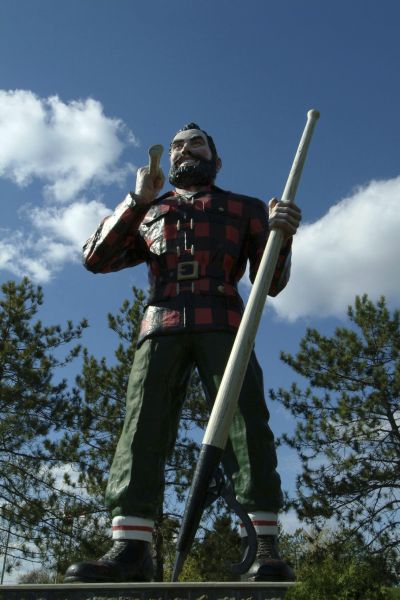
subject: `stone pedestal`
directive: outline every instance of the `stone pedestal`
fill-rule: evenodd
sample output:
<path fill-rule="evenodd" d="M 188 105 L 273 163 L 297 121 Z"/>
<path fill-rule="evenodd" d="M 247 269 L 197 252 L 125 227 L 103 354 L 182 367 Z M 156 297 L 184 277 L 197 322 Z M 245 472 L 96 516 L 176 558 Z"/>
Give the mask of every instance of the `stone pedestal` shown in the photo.
<path fill-rule="evenodd" d="M 0 600 L 276 600 L 284 598 L 287 589 L 296 584 L 292 583 L 251 583 L 229 582 L 215 583 L 138 583 L 116 584 L 91 584 L 5 585 L 0 587 Z"/>

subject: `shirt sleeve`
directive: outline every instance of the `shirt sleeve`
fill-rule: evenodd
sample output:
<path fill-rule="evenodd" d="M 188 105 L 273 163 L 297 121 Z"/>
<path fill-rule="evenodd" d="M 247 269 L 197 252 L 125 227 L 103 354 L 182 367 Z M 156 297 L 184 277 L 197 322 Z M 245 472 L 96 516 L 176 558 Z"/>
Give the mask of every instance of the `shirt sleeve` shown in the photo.
<path fill-rule="evenodd" d="M 248 247 L 249 251 L 250 272 L 249 273 L 252 284 L 255 279 L 263 254 L 268 239 L 269 231 L 268 205 L 261 201 L 257 201 L 252 208 L 249 225 L 249 243 Z M 291 264 L 291 254 L 292 238 L 290 238 L 282 247 L 278 259 L 276 267 L 268 294 L 275 297 L 279 292 L 283 290 L 289 280 Z"/>
<path fill-rule="evenodd" d="M 92 236 L 88 239 L 83 248 L 83 264 L 90 271 L 94 273 L 106 273 L 120 270 L 127 267 L 131 267 L 146 261 L 147 257 L 146 246 L 139 233 L 139 226 L 148 209 L 148 205 L 138 205 L 135 200 L 135 195 L 130 193 L 125 198 L 116 208 L 114 212 L 103 220 Z"/>

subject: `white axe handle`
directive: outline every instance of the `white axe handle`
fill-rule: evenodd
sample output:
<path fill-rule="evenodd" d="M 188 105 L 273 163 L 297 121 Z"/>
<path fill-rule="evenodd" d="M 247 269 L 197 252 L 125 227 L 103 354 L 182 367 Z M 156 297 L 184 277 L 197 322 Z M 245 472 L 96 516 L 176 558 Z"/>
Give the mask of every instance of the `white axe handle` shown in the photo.
<path fill-rule="evenodd" d="M 276 266 L 284 236 L 282 231 L 274 228 L 269 235 L 267 243 L 235 340 L 203 439 L 203 444 L 215 446 L 224 450 L 225 447 L 247 367 L 253 347 L 258 327 L 264 307 L 266 299 Z M 314 109 L 307 112 L 307 122 L 296 153 L 282 197 L 283 202 L 294 201 L 296 192 L 315 124 L 319 117 L 319 112 Z"/>
<path fill-rule="evenodd" d="M 160 168 L 160 160 L 164 149 L 161 144 L 157 144 L 150 147 L 148 152 L 149 154 L 149 172 L 152 177 L 156 177 Z"/>

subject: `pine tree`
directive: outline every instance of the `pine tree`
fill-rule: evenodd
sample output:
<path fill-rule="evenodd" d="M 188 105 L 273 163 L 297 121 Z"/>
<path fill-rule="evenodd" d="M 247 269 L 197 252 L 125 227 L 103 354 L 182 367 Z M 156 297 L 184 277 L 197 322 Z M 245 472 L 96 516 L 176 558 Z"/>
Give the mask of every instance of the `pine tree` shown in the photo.
<path fill-rule="evenodd" d="M 190 554 L 186 559 L 180 575 L 180 581 L 196 581 L 200 582 L 215 581 L 232 581 L 237 580 L 238 576 L 232 573 L 230 566 L 240 561 L 240 538 L 237 529 L 233 524 L 231 515 L 224 513 L 224 507 L 220 506 L 213 515 L 211 528 L 200 528 L 200 536 L 195 539 Z M 165 518 L 162 525 L 163 529 L 164 579 L 168 581 L 171 579 L 176 553 L 176 539 L 179 528 L 179 519 Z"/>
<path fill-rule="evenodd" d="M 352 599 L 373 600 L 388 600 L 392 597 L 390 588 L 395 582 L 395 577 L 391 569 L 392 565 L 387 563 L 384 556 L 372 554 L 363 541 L 361 536 L 353 536 L 345 542 L 346 531 L 324 529 L 319 532 L 315 530 L 310 532 L 299 530 L 293 534 L 286 535 L 285 543 L 286 549 L 292 557 L 297 556 L 296 574 L 298 581 L 297 585 L 289 590 L 285 597 L 289 600 L 348 600 Z"/>
<path fill-rule="evenodd" d="M 48 451 L 48 444 L 52 437 L 59 435 L 65 426 L 73 402 L 67 388 L 66 379 L 56 380 L 61 368 L 71 362 L 79 354 L 80 345 L 73 345 L 87 325 L 86 320 L 75 326 L 69 321 L 64 329 L 59 326 L 44 326 L 40 320 L 35 320 L 43 300 L 42 288 L 33 286 L 28 279 L 23 279 L 20 284 L 10 281 L 2 285 L 2 296 L 0 300 L 0 469 L 1 527 L 3 534 L 0 539 L 4 553 L 6 543 L 8 558 L 12 561 L 21 556 L 36 559 L 38 551 L 46 539 L 45 547 L 59 534 L 60 528 L 59 524 L 64 505 L 69 501 L 70 495 L 59 474 L 63 463 Z"/>
<path fill-rule="evenodd" d="M 240 562 L 240 537 L 237 528 L 233 526 L 231 516 L 226 514 L 222 514 L 215 518 L 212 529 L 205 532 L 203 538 L 195 544 L 194 551 L 194 556 L 200 576 L 200 581 L 233 581 L 239 578 L 231 573 L 230 565 Z"/>
<path fill-rule="evenodd" d="M 297 481 L 297 497 L 292 502 L 300 517 L 319 526 L 332 517 L 351 534 L 362 534 L 372 551 L 389 553 L 399 547 L 400 489 L 400 345 L 399 310 L 390 314 L 382 297 L 375 305 L 366 296 L 356 298 L 355 306 L 347 309 L 351 327 L 338 327 L 332 337 L 324 336 L 314 329 L 308 329 L 296 356 L 282 352 L 282 360 L 309 381 L 309 386 L 302 390 L 295 382 L 289 390 L 270 391 L 271 398 L 282 403 L 296 418 L 297 425 L 294 435 L 283 435 L 283 441 L 298 451 L 302 469 Z"/>

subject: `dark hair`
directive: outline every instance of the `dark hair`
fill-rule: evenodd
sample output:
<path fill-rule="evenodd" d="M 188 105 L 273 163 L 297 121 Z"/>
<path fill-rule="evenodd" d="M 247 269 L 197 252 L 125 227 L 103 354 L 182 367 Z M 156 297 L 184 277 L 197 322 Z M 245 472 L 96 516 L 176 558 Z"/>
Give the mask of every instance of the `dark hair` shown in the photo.
<path fill-rule="evenodd" d="M 217 151 L 213 138 L 209 135 L 208 135 L 206 131 L 202 130 L 196 123 L 192 122 L 190 122 L 177 131 L 175 135 L 177 135 L 179 132 L 194 129 L 196 129 L 203 132 L 207 138 L 208 143 L 211 151 L 212 153 L 212 158 L 215 159 L 218 157 Z M 169 150 L 171 153 L 171 146 L 172 142 L 171 142 Z"/>

